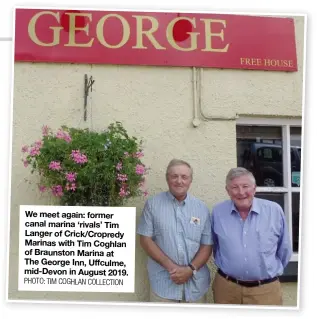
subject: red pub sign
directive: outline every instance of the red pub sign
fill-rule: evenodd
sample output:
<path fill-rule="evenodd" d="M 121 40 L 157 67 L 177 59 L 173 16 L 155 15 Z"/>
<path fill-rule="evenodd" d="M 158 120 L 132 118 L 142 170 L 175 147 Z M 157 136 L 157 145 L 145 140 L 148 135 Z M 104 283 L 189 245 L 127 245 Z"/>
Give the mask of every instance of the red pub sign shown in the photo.
<path fill-rule="evenodd" d="M 194 67 L 241 69 L 284 71 L 297 71 L 297 62 L 294 20 L 290 18 L 250 16 L 246 15 L 194 13 L 104 11 L 30 9 L 18 8 L 15 14 L 15 61 L 57 63 L 109 64 Z"/>

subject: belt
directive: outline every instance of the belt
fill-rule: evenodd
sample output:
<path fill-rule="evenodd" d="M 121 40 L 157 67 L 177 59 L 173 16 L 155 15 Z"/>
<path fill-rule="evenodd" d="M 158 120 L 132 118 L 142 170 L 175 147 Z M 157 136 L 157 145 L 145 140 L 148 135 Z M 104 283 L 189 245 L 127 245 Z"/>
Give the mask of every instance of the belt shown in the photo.
<path fill-rule="evenodd" d="M 222 271 L 219 269 L 218 268 L 218 273 L 223 277 L 226 279 L 242 286 L 249 287 L 253 287 L 258 286 L 276 281 L 277 279 L 278 281 L 278 277 L 275 277 L 267 279 L 254 281 L 242 281 L 235 278 L 227 275 Z"/>

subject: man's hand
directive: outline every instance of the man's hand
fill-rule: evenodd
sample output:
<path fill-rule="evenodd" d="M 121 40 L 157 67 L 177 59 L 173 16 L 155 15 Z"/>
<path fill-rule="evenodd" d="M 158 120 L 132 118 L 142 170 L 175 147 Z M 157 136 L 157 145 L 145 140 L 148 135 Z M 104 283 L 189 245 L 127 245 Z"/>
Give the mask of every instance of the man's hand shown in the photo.
<path fill-rule="evenodd" d="M 141 234 L 140 238 L 140 242 L 141 246 L 150 257 L 158 263 L 164 268 L 168 271 L 170 272 L 177 267 L 179 266 L 173 262 L 157 245 L 152 239 L 151 237 L 143 236 Z"/>
<path fill-rule="evenodd" d="M 183 284 L 187 282 L 192 276 L 193 271 L 192 270 L 189 266 L 177 266 L 169 272 L 171 280 L 176 284 Z"/>

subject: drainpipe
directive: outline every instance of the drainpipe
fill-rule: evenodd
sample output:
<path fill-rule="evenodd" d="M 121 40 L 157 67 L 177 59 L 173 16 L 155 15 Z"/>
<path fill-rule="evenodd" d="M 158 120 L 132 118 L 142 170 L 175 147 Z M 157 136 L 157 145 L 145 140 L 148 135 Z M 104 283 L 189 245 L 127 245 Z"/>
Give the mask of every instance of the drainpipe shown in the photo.
<path fill-rule="evenodd" d="M 192 123 L 194 127 L 198 127 L 200 123 L 200 121 L 198 117 L 198 113 L 197 98 L 197 84 L 198 86 L 197 79 L 197 71 L 196 67 L 193 67 L 193 71 L 192 76 L 193 74 L 193 98 L 194 114 L 194 118 L 192 122 Z"/>

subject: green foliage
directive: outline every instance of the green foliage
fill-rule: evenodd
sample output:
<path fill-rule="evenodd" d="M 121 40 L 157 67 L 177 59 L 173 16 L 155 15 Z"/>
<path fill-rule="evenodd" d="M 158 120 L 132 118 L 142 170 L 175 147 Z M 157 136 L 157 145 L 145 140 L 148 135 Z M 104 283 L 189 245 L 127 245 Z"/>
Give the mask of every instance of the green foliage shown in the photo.
<path fill-rule="evenodd" d="M 122 206 L 126 200 L 132 197 L 146 196 L 147 192 L 143 190 L 145 177 L 147 170 L 141 160 L 143 156 L 142 149 L 142 143 L 135 136 L 130 137 L 120 121 L 109 125 L 106 131 L 99 132 L 63 126 L 54 134 L 50 128 L 43 126 L 41 140 L 37 141 L 30 146 L 23 146 L 22 151 L 25 156 L 23 162 L 25 167 L 30 167 L 32 174 L 37 173 L 39 177 L 39 188 L 40 192 L 47 191 L 59 198 L 61 205 L 98 206 Z"/>

